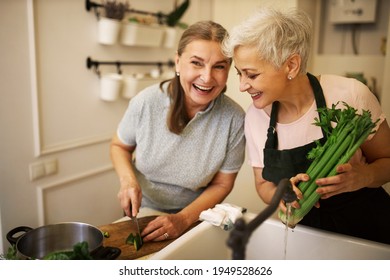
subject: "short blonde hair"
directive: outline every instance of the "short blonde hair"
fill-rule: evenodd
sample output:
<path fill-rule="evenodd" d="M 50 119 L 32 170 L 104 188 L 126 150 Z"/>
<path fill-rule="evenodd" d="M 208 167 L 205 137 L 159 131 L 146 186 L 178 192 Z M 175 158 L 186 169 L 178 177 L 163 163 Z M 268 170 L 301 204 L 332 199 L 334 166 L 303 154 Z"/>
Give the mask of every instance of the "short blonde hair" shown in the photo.
<path fill-rule="evenodd" d="M 248 46 L 256 48 L 260 58 L 272 63 L 278 70 L 286 60 L 293 54 L 298 54 L 301 58 L 301 73 L 306 73 L 307 62 L 309 56 L 312 37 L 312 23 L 307 14 L 302 11 L 294 9 L 284 11 L 276 10 L 272 8 L 260 8 L 249 18 L 233 28 L 228 37 L 226 37 L 223 43 L 223 51 L 226 56 L 233 57 L 235 49 L 240 46 Z"/>

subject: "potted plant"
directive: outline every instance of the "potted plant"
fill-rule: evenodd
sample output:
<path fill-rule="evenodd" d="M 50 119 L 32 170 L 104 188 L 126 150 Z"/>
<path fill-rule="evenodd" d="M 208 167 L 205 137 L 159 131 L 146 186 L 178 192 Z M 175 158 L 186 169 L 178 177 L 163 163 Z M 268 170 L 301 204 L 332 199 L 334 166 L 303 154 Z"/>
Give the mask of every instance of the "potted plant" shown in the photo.
<path fill-rule="evenodd" d="M 122 28 L 121 37 L 121 42 L 123 45 L 130 46 L 159 47 L 161 46 L 164 34 L 164 30 L 152 17 L 137 16 L 129 18 L 127 22 L 123 24 Z"/>
<path fill-rule="evenodd" d="M 180 20 L 188 8 L 190 4 L 190 0 L 185 0 L 185 1 L 170 13 L 166 16 L 165 23 L 167 26 L 165 33 L 163 42 L 163 46 L 167 48 L 171 48 L 175 46 L 176 44 L 177 32 L 177 28 L 175 27 L 178 27 L 182 29 L 186 29 L 187 25 L 184 23 L 180 22 Z"/>
<path fill-rule="evenodd" d="M 99 33 L 98 39 L 99 43 L 104 44 L 110 45 L 116 43 L 119 35 L 121 25 L 121 21 L 122 21 L 126 13 L 129 8 L 128 2 L 120 2 L 116 0 L 107 0 L 103 2 L 102 6 L 104 10 L 104 15 L 99 19 L 98 26 L 98 35 Z"/>

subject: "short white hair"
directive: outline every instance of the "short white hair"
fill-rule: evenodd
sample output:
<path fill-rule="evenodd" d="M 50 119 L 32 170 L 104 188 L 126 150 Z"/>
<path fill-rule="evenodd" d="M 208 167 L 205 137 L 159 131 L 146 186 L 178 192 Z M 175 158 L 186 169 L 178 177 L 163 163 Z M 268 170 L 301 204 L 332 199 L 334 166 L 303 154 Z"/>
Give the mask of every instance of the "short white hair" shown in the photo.
<path fill-rule="evenodd" d="M 253 15 L 232 29 L 229 36 L 223 41 L 223 51 L 226 56 L 233 57 L 235 49 L 240 46 L 247 46 L 256 48 L 260 58 L 272 63 L 278 70 L 291 55 L 296 54 L 300 55 L 301 59 L 301 73 L 306 73 L 307 62 L 309 56 L 312 37 L 312 23 L 307 14 L 302 11 L 296 9 L 292 9 L 283 11 L 270 8 L 259 8 Z"/>

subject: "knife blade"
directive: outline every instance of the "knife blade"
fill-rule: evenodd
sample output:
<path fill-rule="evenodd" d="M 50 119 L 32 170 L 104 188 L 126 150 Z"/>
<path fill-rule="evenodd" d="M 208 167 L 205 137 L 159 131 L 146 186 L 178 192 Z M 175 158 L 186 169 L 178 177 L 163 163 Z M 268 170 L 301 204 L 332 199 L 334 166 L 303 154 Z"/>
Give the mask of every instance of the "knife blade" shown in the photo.
<path fill-rule="evenodd" d="M 132 207 L 130 204 L 130 217 L 133 222 L 133 224 L 137 225 L 136 226 L 137 232 L 139 235 L 140 236 L 141 236 L 140 231 L 139 224 L 136 216 L 133 216 L 132 211 Z"/>
<path fill-rule="evenodd" d="M 134 245 L 135 249 L 138 251 L 143 244 L 143 241 L 141 235 L 138 221 L 137 217 L 132 215 L 131 206 L 130 209 L 130 213 L 131 223 L 135 224 L 136 229 L 137 231 L 134 236 L 133 232 L 134 228 L 132 227 L 131 226 L 131 231 L 128 238 L 127 237 L 126 243 L 130 243 Z"/>
<path fill-rule="evenodd" d="M 134 222 L 136 225 L 138 235 L 141 236 L 139 225 L 138 220 L 136 216 L 132 216 L 131 218 Z"/>

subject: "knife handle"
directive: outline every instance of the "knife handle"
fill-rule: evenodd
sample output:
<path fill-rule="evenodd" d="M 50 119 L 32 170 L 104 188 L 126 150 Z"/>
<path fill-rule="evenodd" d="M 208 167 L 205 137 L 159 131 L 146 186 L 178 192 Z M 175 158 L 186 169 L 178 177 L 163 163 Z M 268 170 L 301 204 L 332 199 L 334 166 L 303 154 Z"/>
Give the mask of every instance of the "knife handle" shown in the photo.
<path fill-rule="evenodd" d="M 133 218 L 132 209 L 132 205 L 130 204 L 129 208 L 130 218 Z M 135 215 L 135 217 L 136 217 L 136 216 Z"/>

